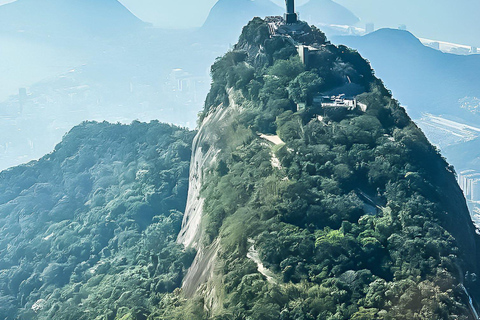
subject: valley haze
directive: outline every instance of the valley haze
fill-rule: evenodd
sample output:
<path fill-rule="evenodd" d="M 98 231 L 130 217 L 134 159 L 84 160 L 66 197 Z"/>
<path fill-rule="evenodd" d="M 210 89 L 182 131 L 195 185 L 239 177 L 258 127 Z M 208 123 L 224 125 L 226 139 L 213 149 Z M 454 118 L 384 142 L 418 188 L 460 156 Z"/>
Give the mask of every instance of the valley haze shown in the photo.
<path fill-rule="evenodd" d="M 439 319 L 476 320 L 480 309 L 480 167 L 480 110 L 478 33 L 460 33 L 454 28 L 477 29 L 470 21 L 477 4 L 462 0 L 454 9 L 444 2 L 430 8 L 435 15 L 418 22 L 413 17 L 425 14 L 425 4 L 364 0 L 362 6 L 349 0 L 274 1 L 262 0 L 177 1 L 17 0 L 0 6 L 0 71 L 5 75 L 0 80 L 0 318 L 7 320 L 284 320 Z M 453 20 L 460 10 L 463 14 L 450 29 L 438 15 L 447 11 Z M 402 16 L 402 8 L 408 8 L 411 16 Z"/>

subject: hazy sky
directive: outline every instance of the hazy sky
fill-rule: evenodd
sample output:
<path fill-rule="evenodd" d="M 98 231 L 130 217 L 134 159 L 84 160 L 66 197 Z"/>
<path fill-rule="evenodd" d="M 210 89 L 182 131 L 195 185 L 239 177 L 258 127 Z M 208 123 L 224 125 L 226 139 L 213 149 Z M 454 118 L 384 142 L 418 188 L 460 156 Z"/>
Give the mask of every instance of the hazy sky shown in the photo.
<path fill-rule="evenodd" d="M 374 22 L 376 27 L 397 27 L 401 24 L 405 24 L 416 36 L 465 44 L 480 46 L 480 26 L 477 15 L 480 10 L 480 0 L 358 0 L 335 0 L 349 9 L 361 19 L 361 25 L 370 22 Z M 218 0 L 177 0 L 173 1 L 163 0 L 119 0 L 141 18 L 162 27 L 176 28 L 181 27 L 187 28 L 200 26 L 204 21 L 210 9 Z M 271 0 L 281 6 L 284 6 L 284 0 Z M 309 0 L 297 0 L 297 6 L 301 5 Z"/>
<path fill-rule="evenodd" d="M 401 24 L 405 24 L 416 36 L 460 43 L 480 47 L 480 25 L 476 16 L 480 10 L 480 0 L 357 0 L 335 0 L 349 9 L 361 19 L 361 26 L 368 22 L 374 22 L 376 27 L 397 27 Z M 218 0 L 120 0 L 123 4 L 144 21 L 150 22 L 159 27 L 168 28 L 188 28 L 201 26 L 205 20 L 211 8 Z M 284 6 L 284 0 L 271 0 L 279 5 Z M 297 0 L 297 6 L 307 2 L 307 0 Z M 13 0 L 0 0 L 1 5 Z"/>
<path fill-rule="evenodd" d="M 401 24 L 405 24 L 416 36 L 465 44 L 480 46 L 480 26 L 477 15 L 480 10 L 480 0 L 359 0 L 335 0 L 349 9 L 361 19 L 361 25 L 370 22 L 374 22 L 377 28 L 382 27 L 397 27 Z M 162 27 L 193 27 L 200 26 L 204 21 L 211 7 L 215 4 L 218 0 L 177 0 L 173 1 L 163 0 L 120 0 L 141 18 Z M 283 7 L 285 0 L 272 0 Z M 297 5 L 301 5 L 309 0 L 297 0 Z"/>
<path fill-rule="evenodd" d="M 170 28 L 176 28 L 180 27 L 187 28 L 196 27 L 202 25 L 206 18 L 211 8 L 218 0 L 176 0 L 172 1 L 166 0 L 119 0 L 123 4 L 133 12 L 140 18 L 146 21 L 151 22 L 158 26 Z"/>
<path fill-rule="evenodd" d="M 196 27 L 202 25 L 206 18 L 211 8 L 218 0 L 132 0 L 118 0 L 123 4 L 140 18 L 145 21 L 153 23 L 157 26 L 169 28 L 177 28 L 181 27 L 188 28 Z M 14 0 L 0 0 L 0 5 L 16 1 Z"/>
<path fill-rule="evenodd" d="M 166 0 L 118 0 L 122 3 L 139 17 L 158 26 L 173 28 L 178 28 L 180 19 L 185 19 L 182 25 L 185 28 L 197 27 L 202 25 L 206 18 L 210 10 L 218 0 L 176 0 L 172 1 Z M 285 0 L 271 0 L 281 6 L 284 6 Z M 309 1 L 307 0 L 296 0 L 297 4 L 300 5 Z"/>

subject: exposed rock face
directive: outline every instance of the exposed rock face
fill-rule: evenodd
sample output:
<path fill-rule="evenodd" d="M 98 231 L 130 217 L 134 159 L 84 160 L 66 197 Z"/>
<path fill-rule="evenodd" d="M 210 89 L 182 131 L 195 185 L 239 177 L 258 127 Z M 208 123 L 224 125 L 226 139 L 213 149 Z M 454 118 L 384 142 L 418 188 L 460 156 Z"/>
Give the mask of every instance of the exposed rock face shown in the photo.
<path fill-rule="evenodd" d="M 204 231 L 202 223 L 204 202 L 205 200 L 201 195 L 202 186 L 209 171 L 213 170 L 216 164 L 216 157 L 220 150 L 217 145 L 217 141 L 222 138 L 219 134 L 223 128 L 230 125 L 234 115 L 237 111 L 231 97 L 231 106 L 227 108 L 222 105 L 219 106 L 205 117 L 195 138 L 193 143 L 190 173 L 190 183 L 186 209 L 182 224 L 182 228 L 177 239 L 177 242 L 197 250 L 197 255 L 192 265 L 185 276 L 182 287 L 187 297 L 191 297 L 200 287 L 212 277 L 215 270 L 216 259 L 220 248 L 220 243 L 218 239 L 208 246 L 206 246 L 201 242 Z"/>
<path fill-rule="evenodd" d="M 215 163 L 215 158 L 219 150 L 215 148 L 215 142 L 220 138 L 216 135 L 216 131 L 223 126 L 227 125 L 226 117 L 232 110 L 229 108 L 225 108 L 221 105 L 204 119 L 200 128 L 193 142 L 193 148 L 190 171 L 190 183 L 186 209 L 181 229 L 177 241 L 187 247 L 200 248 L 200 241 L 202 233 L 201 226 L 201 222 L 204 199 L 200 195 L 203 180 L 205 176 Z"/>
<path fill-rule="evenodd" d="M 182 228 L 176 241 L 187 247 L 191 247 L 197 249 L 197 254 L 183 281 L 182 287 L 187 297 L 192 297 L 195 293 L 201 284 L 205 283 L 213 275 L 214 267 L 218 252 L 219 246 L 219 241 L 208 247 L 203 246 L 201 242 L 203 232 L 202 229 L 202 217 L 204 201 L 200 194 L 204 178 L 214 163 L 217 150 L 210 144 L 215 142 L 216 138 L 212 129 L 215 125 L 219 124 L 229 110 L 220 106 L 216 111 L 207 116 L 201 126 L 199 131 L 194 139 L 190 173 L 190 182 L 186 209 L 182 224 Z"/>

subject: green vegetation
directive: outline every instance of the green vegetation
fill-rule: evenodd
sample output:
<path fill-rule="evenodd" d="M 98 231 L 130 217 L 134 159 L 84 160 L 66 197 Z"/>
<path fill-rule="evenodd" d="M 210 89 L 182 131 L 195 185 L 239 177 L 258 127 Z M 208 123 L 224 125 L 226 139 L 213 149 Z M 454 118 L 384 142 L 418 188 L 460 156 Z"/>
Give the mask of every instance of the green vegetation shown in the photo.
<path fill-rule="evenodd" d="M 73 129 L 55 151 L 41 160 L 0 173 L 0 309 L 0 316 L 6 319 L 183 320 L 322 320 L 373 319 L 392 320 L 471 319 L 462 283 L 474 297 L 480 296 L 477 276 L 480 241 L 476 235 L 461 192 L 450 167 L 376 77 L 369 65 L 358 53 L 343 46 L 333 46 L 317 28 L 293 36 L 293 40 L 317 48 L 303 65 L 292 42 L 283 37 L 270 37 L 266 23 L 257 17 L 245 28 L 237 46 L 212 65 L 213 85 L 199 120 L 203 127 L 198 145 L 203 154 L 213 154 L 216 160 L 201 168 L 204 205 L 200 248 L 218 244 L 218 255 L 211 261 L 213 273 L 192 297 L 179 288 L 196 252 L 176 245 L 187 197 L 189 164 L 193 132 L 154 122 L 127 126 L 87 122 Z M 367 110 L 323 109 L 316 99 L 320 93 L 356 89 L 358 101 L 368 106 Z M 207 115 L 229 107 L 236 112 L 222 114 L 225 125 L 209 124 Z M 284 141 L 274 146 L 257 134 L 276 134 Z"/>
<path fill-rule="evenodd" d="M 463 199 L 451 169 L 377 78 L 366 61 L 354 50 L 329 44 L 321 32 L 313 28 L 309 35 L 296 40 L 318 48 L 307 67 L 302 64 L 293 45 L 282 37 L 270 38 L 263 20 L 255 19 L 245 28 L 238 45 L 212 66 L 213 84 L 202 115 L 216 111 L 217 106 L 228 107 L 233 96 L 241 111 L 230 130 L 222 133 L 213 147 L 219 150 L 217 165 L 208 171 L 202 194 L 205 198 L 204 245 L 208 246 L 219 237 L 221 246 L 219 269 L 210 281 L 213 285 L 220 283 L 218 305 L 211 307 L 199 296 L 175 309 L 178 313 L 158 315 L 158 319 L 182 319 L 182 310 L 197 310 L 195 319 L 303 319 L 307 320 L 372 319 L 470 319 L 466 296 L 460 286 L 465 271 L 477 272 L 476 236 Z M 313 103 L 314 95 L 351 84 L 365 89 L 357 99 L 368 106 L 366 113 L 357 110 L 329 113 Z M 247 256 L 251 243 L 255 244 L 263 264 L 276 275 L 271 282 L 258 271 L 254 261 Z M 278 134 L 286 144 L 272 147 L 257 136 L 256 132 Z M 468 280 L 465 284 L 472 293 L 479 284 Z M 272 166 L 272 153 L 282 166 Z M 306 109 L 297 111 L 298 102 L 306 103 Z"/>
<path fill-rule="evenodd" d="M 8 170 L 0 174 L 0 319 L 145 319 L 165 295 L 181 285 L 183 275 L 194 257 L 194 252 L 185 250 L 174 242 L 181 226 L 188 188 L 189 164 L 193 132 L 154 122 L 148 124 L 135 122 L 129 126 L 104 123 L 85 123 L 73 129 L 56 148 L 54 152 L 35 162 Z"/>

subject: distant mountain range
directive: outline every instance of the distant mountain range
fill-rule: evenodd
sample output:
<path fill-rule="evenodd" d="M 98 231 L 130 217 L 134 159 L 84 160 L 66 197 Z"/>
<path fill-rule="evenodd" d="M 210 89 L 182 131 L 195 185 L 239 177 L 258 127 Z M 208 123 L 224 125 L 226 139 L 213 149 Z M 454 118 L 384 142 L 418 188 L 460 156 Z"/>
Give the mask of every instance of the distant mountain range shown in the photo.
<path fill-rule="evenodd" d="M 375 69 L 378 76 L 384 80 L 387 87 L 392 91 L 395 98 L 405 105 L 410 116 L 416 120 L 417 124 L 424 132 L 430 141 L 441 149 L 442 153 L 455 168 L 458 174 L 464 170 L 473 170 L 480 173 L 480 139 L 476 128 L 480 128 L 480 80 L 477 75 L 480 68 L 480 55 L 457 55 L 445 53 L 425 46 L 413 35 L 406 31 L 387 29 L 382 29 L 362 37 L 349 36 L 332 38 L 335 43 L 342 43 L 357 49 L 363 57 L 367 58 Z M 478 208 L 476 204 L 471 204 L 471 209 Z"/>
<path fill-rule="evenodd" d="M 279 15 L 284 15 L 285 8 L 274 3 L 269 0 L 219 0 L 211 10 L 204 24 L 200 29 L 201 34 L 207 38 L 213 40 L 218 43 L 223 42 L 236 42 L 243 26 L 255 16 L 261 17 Z M 352 26 L 359 22 L 359 18 L 346 8 L 331 0 L 312 0 L 307 3 L 297 8 L 301 19 L 313 24 L 321 26 L 332 25 L 347 25 Z M 322 30 L 330 34 L 331 29 L 322 27 Z"/>
<path fill-rule="evenodd" d="M 364 22 L 373 22 L 378 26 L 391 26 L 395 27 L 399 25 L 404 24 L 416 34 L 435 39 L 456 43 L 463 43 L 480 47 L 480 25 L 478 22 L 478 12 L 480 12 L 480 1 L 473 0 L 451 1 L 424 1 L 412 0 L 396 1 L 374 0 L 363 1 L 355 0 L 336 0 L 357 14 Z"/>
<path fill-rule="evenodd" d="M 211 10 L 204 24 L 200 29 L 200 32 L 205 36 L 217 42 L 236 42 L 243 26 L 255 16 L 261 17 L 275 15 L 282 15 L 285 10 L 268 0 L 219 0 Z"/>
<path fill-rule="evenodd" d="M 351 26 L 356 24 L 360 21 L 359 18 L 348 9 L 341 5 L 331 0 L 311 0 L 297 9 L 300 14 L 300 18 L 316 25 L 347 25 Z"/>
<path fill-rule="evenodd" d="M 39 157 L 53 149 L 67 131 L 82 121 L 87 120 L 130 122 L 135 119 L 145 121 L 156 119 L 185 126 L 194 126 L 199 111 L 209 88 L 208 67 L 225 49 L 220 50 L 195 38 L 193 31 L 166 31 L 148 27 L 116 0 L 19 0 L 13 3 L 0 6 L 0 108 L 0 171 L 10 167 Z M 176 91 L 178 78 L 171 78 L 174 70 L 183 69 L 181 81 L 184 86 L 181 92 Z M 25 88 L 27 93 L 23 108 L 19 109 L 19 88 Z"/>
<path fill-rule="evenodd" d="M 17 32 L 35 35 L 52 36 L 77 36 L 82 35 L 93 36 L 111 35 L 115 33 L 132 31 L 145 25 L 144 23 L 124 7 L 121 3 L 116 0 L 104 0 L 100 1 L 92 0 L 18 0 L 18 1 L 0 6 L 0 32 Z"/>
<path fill-rule="evenodd" d="M 410 32 L 392 29 L 382 29 L 362 37 L 352 36 L 335 37 L 331 40 L 338 44 L 344 44 L 358 50 L 362 56 L 369 60 L 376 71 L 377 75 L 383 79 L 387 87 L 393 91 L 394 95 L 402 104 L 407 105 L 410 116 L 417 118 L 425 112 L 436 114 L 446 114 L 480 124 L 479 110 L 475 110 L 465 105 L 465 101 L 480 97 L 480 79 L 477 74 L 480 69 L 480 55 L 459 55 L 447 54 L 425 46 Z"/>

